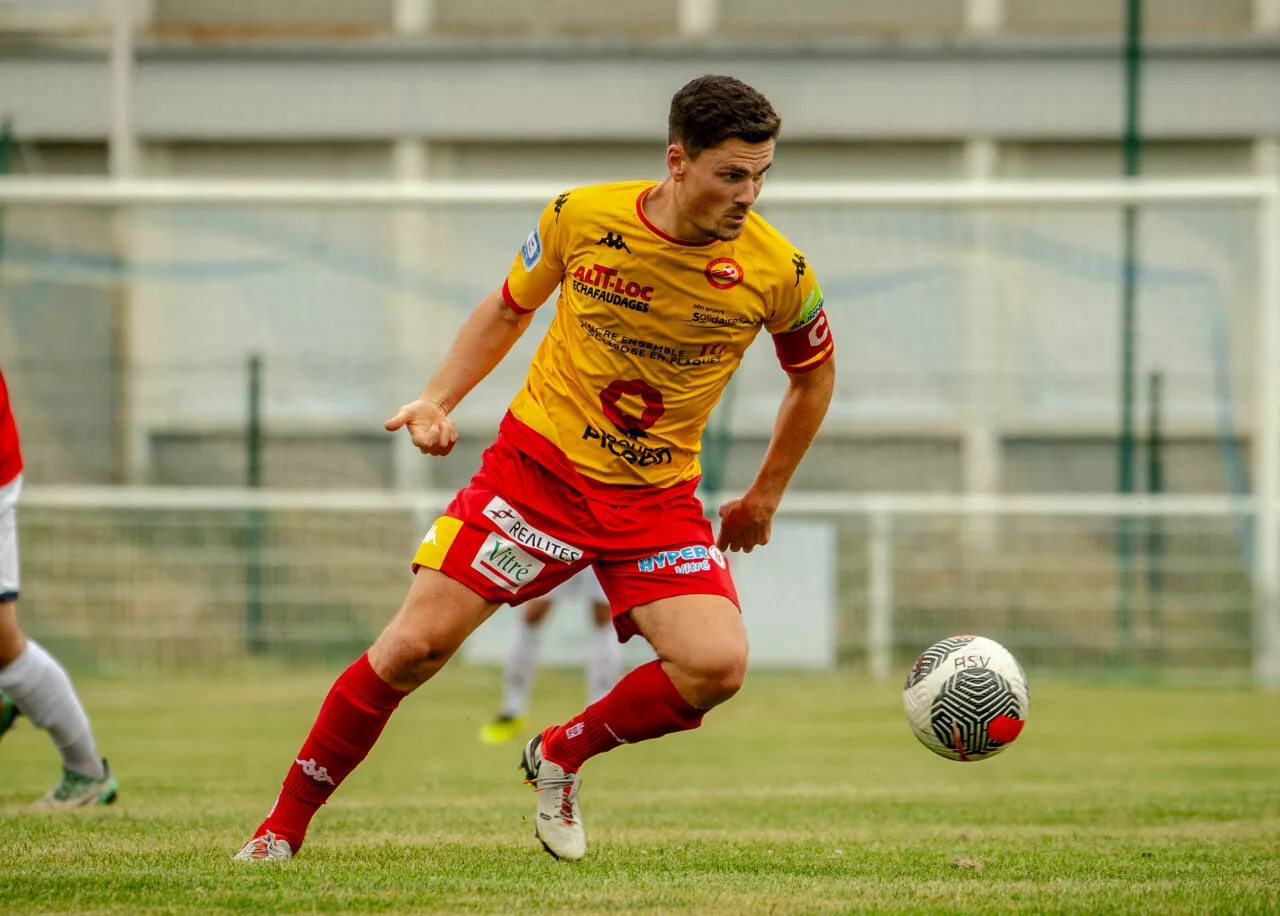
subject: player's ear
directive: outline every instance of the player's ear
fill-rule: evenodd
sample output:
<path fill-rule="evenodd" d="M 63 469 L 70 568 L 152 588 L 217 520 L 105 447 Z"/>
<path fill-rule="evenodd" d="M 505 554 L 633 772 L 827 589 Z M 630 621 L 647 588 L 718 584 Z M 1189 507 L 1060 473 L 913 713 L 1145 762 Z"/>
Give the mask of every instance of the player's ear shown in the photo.
<path fill-rule="evenodd" d="M 680 144 L 674 143 L 669 145 L 667 152 L 667 163 L 670 175 L 674 180 L 679 181 L 683 180 L 685 170 L 688 161 L 683 148 Z"/>

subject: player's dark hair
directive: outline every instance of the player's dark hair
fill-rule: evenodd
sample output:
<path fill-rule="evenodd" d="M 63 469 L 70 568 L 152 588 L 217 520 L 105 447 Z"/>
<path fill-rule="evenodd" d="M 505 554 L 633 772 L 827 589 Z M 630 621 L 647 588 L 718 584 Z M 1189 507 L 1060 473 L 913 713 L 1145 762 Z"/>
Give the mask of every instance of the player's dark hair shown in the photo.
<path fill-rule="evenodd" d="M 751 87 L 732 77 L 720 75 L 706 75 L 692 80 L 675 93 L 672 99 L 669 116 L 669 144 L 680 144 L 691 158 L 731 138 L 739 138 L 749 143 L 762 143 L 779 136 L 781 119 L 767 99 Z"/>

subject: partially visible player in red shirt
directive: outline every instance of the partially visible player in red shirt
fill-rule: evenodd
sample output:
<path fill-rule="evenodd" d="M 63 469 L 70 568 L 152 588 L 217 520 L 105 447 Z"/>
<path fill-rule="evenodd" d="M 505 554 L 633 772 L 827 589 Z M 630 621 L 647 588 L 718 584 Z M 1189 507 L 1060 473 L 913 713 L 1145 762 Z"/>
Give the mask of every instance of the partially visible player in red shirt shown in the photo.
<path fill-rule="evenodd" d="M 587 849 L 578 803 L 581 768 L 593 755 L 701 725 L 704 713 L 737 693 L 746 669 L 747 639 L 724 550 L 750 550 L 766 543 L 781 496 L 824 417 L 834 387 L 834 347 L 820 288 L 804 256 L 752 210 L 771 163 L 781 120 L 764 96 L 731 77 L 709 76 L 690 81 L 671 100 L 665 181 L 606 184 L 567 191 L 549 203 L 518 254 L 502 286 L 479 303 L 423 394 L 386 422 L 387 430 L 406 429 L 423 454 L 447 456 L 457 439 L 450 412 L 501 360 L 530 324 L 530 315 L 559 288 L 554 317 L 482 467 L 428 531 L 414 558 L 415 581 L 403 606 L 369 651 L 338 678 L 286 777 L 275 807 L 235 858 L 252 861 L 288 859 L 301 846 L 311 817 L 368 752 L 401 699 L 433 676 L 475 628 L 500 606 L 538 598 L 590 565 L 606 594 L 619 638 L 644 637 L 659 657 L 625 675 L 608 694 L 565 723 L 550 726 L 526 744 L 521 763 L 537 793 L 536 835 L 555 857 L 579 860 Z M 763 329 L 770 334 L 788 382 L 763 464 L 747 493 L 720 506 L 720 534 L 714 535 L 696 495 L 701 435 L 712 410 L 749 345 Z"/>
<path fill-rule="evenodd" d="M 35 641 L 26 638 L 18 625 L 16 604 L 20 588 L 16 509 L 23 481 L 23 464 L 17 430 L 4 377 L 0 373 L 0 737 L 12 728 L 19 714 L 48 732 L 62 758 L 63 778 L 36 804 L 50 808 L 112 803 L 117 797 L 117 783 L 105 760 L 98 754 L 89 722 L 64 668 Z"/>

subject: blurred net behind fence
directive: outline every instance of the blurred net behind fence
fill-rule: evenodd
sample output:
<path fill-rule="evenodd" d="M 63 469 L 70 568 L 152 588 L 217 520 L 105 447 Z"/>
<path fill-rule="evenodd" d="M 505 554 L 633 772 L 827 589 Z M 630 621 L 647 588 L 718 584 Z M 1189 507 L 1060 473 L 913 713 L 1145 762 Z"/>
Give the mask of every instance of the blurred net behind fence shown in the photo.
<path fill-rule="evenodd" d="M 1003 516 L 975 543 L 964 511 L 894 514 L 886 533 L 874 512 L 824 513 L 840 530 L 841 657 L 858 658 L 861 618 L 891 584 L 894 646 L 905 653 L 948 629 L 994 628 L 1044 664 L 1247 665 L 1251 649 L 1280 682 L 1280 521 L 1256 509 L 1129 520 L 1125 503 L 1090 517 L 1070 513 L 1071 495 L 1111 492 L 1126 461 L 1134 490 L 1275 506 L 1280 488 L 1280 194 L 1272 182 L 1222 181 L 770 185 L 758 207 L 797 247 L 821 283 L 840 356 L 836 395 L 822 432 L 791 485 L 795 494 L 1062 494 L 1042 515 Z M 323 490 L 371 490 L 360 511 L 253 510 L 242 502 L 186 507 L 28 504 L 23 533 L 32 614 L 59 588 L 68 596 L 39 619 L 66 622 L 84 645 L 151 645 L 158 663 L 173 664 L 180 645 L 202 659 L 218 644 L 233 658 L 256 640 L 303 655 L 363 643 L 403 594 L 404 556 L 421 530 L 378 494 L 455 490 L 469 479 L 554 310 L 549 302 L 507 360 L 456 411 L 462 437 L 453 458 L 430 462 L 382 429 L 382 420 L 422 387 L 475 302 L 499 285 L 540 210 L 564 188 L 515 184 L 9 181 L 0 183 L 0 354 L 22 430 L 30 485 L 259 486 L 318 497 Z M 704 466 L 711 489 L 733 492 L 748 486 L 764 452 L 784 383 L 767 341 L 750 349 L 708 428 Z M 867 581 L 868 551 L 893 557 L 892 574 Z M 1133 278 L 1133 336 L 1125 337 L 1125 273 Z M 245 604 L 262 610 L 256 635 L 243 632 Z M 1125 247 L 1125 210 L 1136 213 L 1135 246 Z M 172 639 L 135 642 L 150 626 Z M 1124 348 L 1134 353 L 1132 378 L 1121 371 Z M 139 614 L 151 623 L 112 629 Z"/>
<path fill-rule="evenodd" d="M 500 284 L 520 244 L 556 187 L 486 185 L 400 200 L 395 184 L 366 199 L 339 183 L 312 189 L 317 200 L 290 201 L 287 184 L 227 185 L 204 198 L 181 195 L 199 182 L 162 186 L 121 206 L 77 200 L 74 182 L 48 181 L 45 188 L 73 188 L 54 204 L 34 193 L 0 206 L 0 347 L 37 483 L 243 484 L 250 363 L 259 360 L 266 485 L 306 487 L 457 486 L 448 466 L 404 461 L 380 430 L 380 420 L 422 386 L 475 302 Z M 805 463 L 796 485 L 814 489 L 1041 492 L 1113 489 L 1116 440 L 1123 408 L 1123 198 L 1045 193 L 1020 200 L 958 196 L 964 185 L 816 186 L 769 187 L 758 209 L 790 238 L 820 281 L 841 355 L 837 391 L 815 459 Z M 1163 434 L 1163 485 L 1175 492 L 1247 492 L 1258 402 L 1264 258 L 1258 225 L 1261 184 L 1226 181 L 1221 192 L 1139 199 L 1136 259 L 1135 378 L 1129 401 L 1144 431 L 1157 413 Z M 732 485 L 745 486 L 761 454 L 784 386 L 768 344 L 749 348 L 716 422 L 731 432 L 724 471 Z M 477 450 L 517 389 L 552 311 L 550 302 L 506 361 L 461 406 L 456 417 Z"/>

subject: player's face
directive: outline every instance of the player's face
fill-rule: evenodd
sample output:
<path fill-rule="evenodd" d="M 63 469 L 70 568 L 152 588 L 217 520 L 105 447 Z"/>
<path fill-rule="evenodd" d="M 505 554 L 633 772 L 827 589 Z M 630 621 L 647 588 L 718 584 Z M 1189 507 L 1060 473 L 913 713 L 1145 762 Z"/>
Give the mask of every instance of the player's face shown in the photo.
<path fill-rule="evenodd" d="M 676 198 L 683 218 L 705 236 L 723 241 L 732 241 L 742 234 L 748 213 L 759 195 L 766 172 L 773 162 L 774 143 L 772 139 L 762 143 L 749 143 L 738 138 L 732 138 L 717 146 L 705 150 L 695 159 L 690 159 L 681 153 L 678 164 L 681 169 Z"/>

